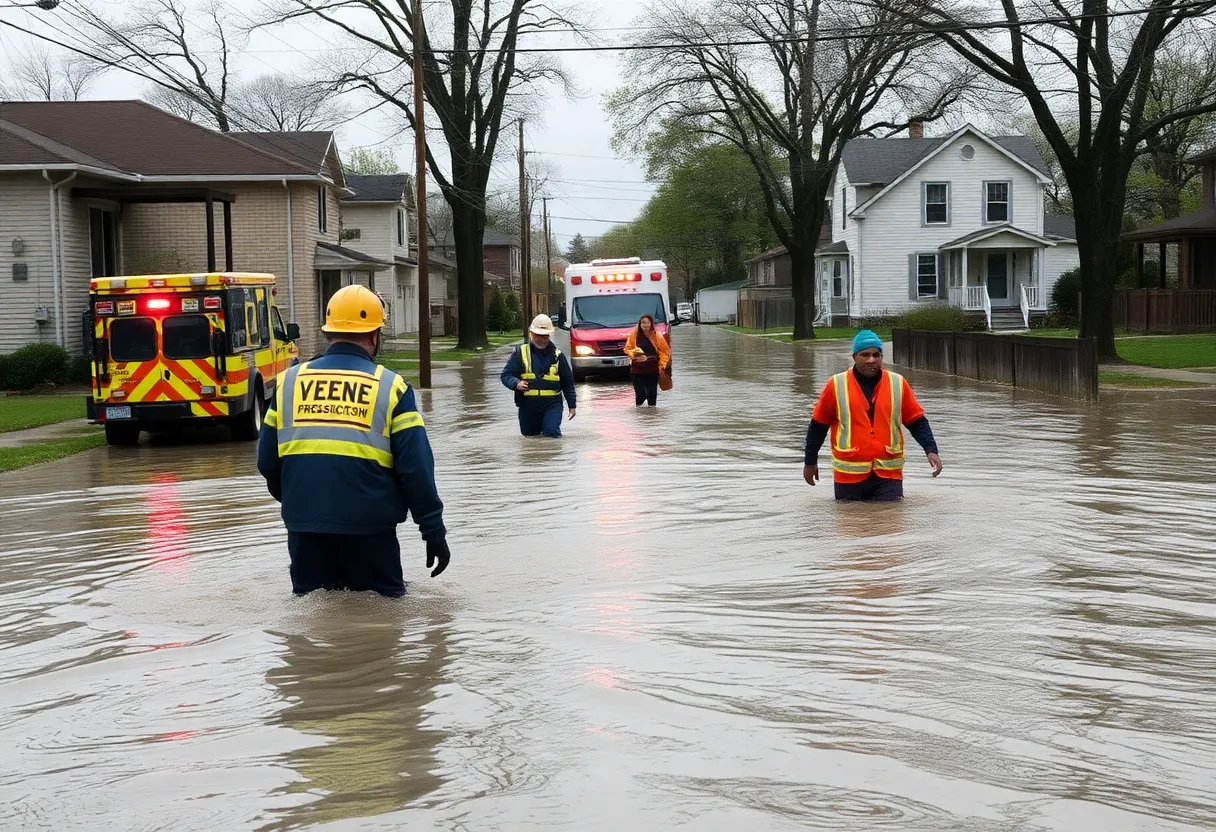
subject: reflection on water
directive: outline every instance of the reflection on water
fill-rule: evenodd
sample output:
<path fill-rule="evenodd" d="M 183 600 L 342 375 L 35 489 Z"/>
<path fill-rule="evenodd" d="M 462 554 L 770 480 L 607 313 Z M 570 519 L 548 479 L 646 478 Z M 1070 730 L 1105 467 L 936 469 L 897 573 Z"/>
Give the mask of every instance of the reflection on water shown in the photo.
<path fill-rule="evenodd" d="M 899 505 L 836 505 L 829 482 L 811 490 L 800 479 L 801 446 L 812 401 L 829 376 L 848 364 L 846 341 L 796 347 L 684 326 L 673 335 L 678 375 L 656 410 L 636 410 L 627 384 L 582 384 L 579 413 L 560 442 L 519 437 L 511 395 L 496 380 L 503 359 L 436 372 L 437 389 L 418 395 L 434 443 L 455 558 L 442 579 L 429 580 L 415 527 L 401 528 L 409 594 L 396 602 L 347 593 L 291 598 L 283 528 L 253 464 L 253 447 L 206 436 L 89 453 L 0 479 L 0 828 L 379 829 L 671 828 L 706 829 L 1192 830 L 1216 828 L 1215 538 L 1216 395 L 1207 390 L 1166 395 L 1119 393 L 1091 407 L 924 373 L 910 375 L 942 445 L 947 472 L 935 481 L 917 458 L 908 468 L 907 499 Z"/>

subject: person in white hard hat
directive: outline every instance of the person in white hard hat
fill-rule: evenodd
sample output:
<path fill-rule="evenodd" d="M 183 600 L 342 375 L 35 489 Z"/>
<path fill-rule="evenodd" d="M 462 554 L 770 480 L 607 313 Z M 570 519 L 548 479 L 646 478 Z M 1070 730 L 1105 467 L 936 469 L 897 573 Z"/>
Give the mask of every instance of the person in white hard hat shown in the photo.
<path fill-rule="evenodd" d="M 527 436 L 560 437 L 563 414 L 562 399 L 564 394 L 571 420 L 576 416 L 576 394 L 572 370 L 568 360 L 551 341 L 555 328 L 549 316 L 541 314 L 534 319 L 529 328 L 530 340 L 516 348 L 503 369 L 500 378 L 505 387 L 514 391 L 521 434 Z"/>

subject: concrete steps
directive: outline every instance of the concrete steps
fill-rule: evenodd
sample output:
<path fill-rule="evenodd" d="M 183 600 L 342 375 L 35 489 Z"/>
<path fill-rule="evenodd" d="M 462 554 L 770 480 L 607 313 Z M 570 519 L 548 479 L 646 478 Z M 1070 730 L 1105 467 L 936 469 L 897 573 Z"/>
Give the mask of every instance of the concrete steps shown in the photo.
<path fill-rule="evenodd" d="M 1027 330 L 1019 307 L 1012 309 L 994 309 L 992 313 L 991 330 L 995 332 L 1017 332 Z"/>

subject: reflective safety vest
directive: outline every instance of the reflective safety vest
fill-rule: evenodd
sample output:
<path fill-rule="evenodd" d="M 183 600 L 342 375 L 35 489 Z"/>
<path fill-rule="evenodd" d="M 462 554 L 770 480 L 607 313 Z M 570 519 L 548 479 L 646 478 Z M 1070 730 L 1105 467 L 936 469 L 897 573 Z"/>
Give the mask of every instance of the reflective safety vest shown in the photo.
<path fill-rule="evenodd" d="M 904 465 L 904 448 L 902 428 L 903 405 L 906 382 L 899 374 L 884 370 L 875 392 L 875 409 L 873 423 L 869 417 L 869 403 L 851 370 L 833 376 L 837 420 L 831 432 L 834 480 L 841 483 L 863 482 L 873 473 L 888 479 L 901 479 Z"/>
<path fill-rule="evenodd" d="M 353 370 L 313 369 L 310 362 L 289 368 L 282 376 L 276 393 L 276 411 L 278 450 L 280 458 L 295 455 L 333 455 L 358 458 L 374 462 L 385 468 L 393 468 L 390 430 L 408 425 L 393 425 L 391 416 L 399 397 L 405 386 L 393 372 L 377 364 L 374 374 Z M 421 425 L 421 415 L 413 412 L 401 416 L 413 418 Z"/>
<path fill-rule="evenodd" d="M 523 366 L 523 372 L 519 378 L 529 383 L 529 389 L 521 395 L 529 397 L 552 397 L 561 395 L 561 383 L 559 374 L 561 353 L 555 346 L 553 360 L 547 372 L 538 379 L 532 368 L 532 351 L 530 343 L 526 343 L 520 347 Z"/>

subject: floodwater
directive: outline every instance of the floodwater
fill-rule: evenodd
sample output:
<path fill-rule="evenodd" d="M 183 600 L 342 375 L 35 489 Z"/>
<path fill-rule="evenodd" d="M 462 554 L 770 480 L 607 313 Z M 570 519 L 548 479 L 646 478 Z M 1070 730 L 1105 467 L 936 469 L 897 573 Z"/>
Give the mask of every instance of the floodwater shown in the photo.
<path fill-rule="evenodd" d="M 1095 408 L 927 374 L 910 375 L 938 435 L 947 471 L 935 482 L 917 457 L 903 505 L 835 505 L 829 487 L 807 488 L 800 479 L 802 440 L 814 392 L 848 360 L 843 342 L 796 348 L 687 325 L 675 331 L 675 386 L 655 411 L 636 412 L 626 386 L 593 383 L 580 388 L 580 410 L 561 443 L 521 439 L 496 364 L 437 372 L 437 390 L 421 396 L 437 458 L 454 559 L 442 579 L 429 579 L 415 527 L 401 527 L 410 595 L 398 602 L 347 594 L 290 597 L 284 531 L 255 471 L 252 447 L 205 440 L 95 452 L 0 479 L 0 829 L 369 829 L 1014 830 L 1192 830 L 1216 828 L 1216 396 L 1209 392 L 1119 394 Z"/>

